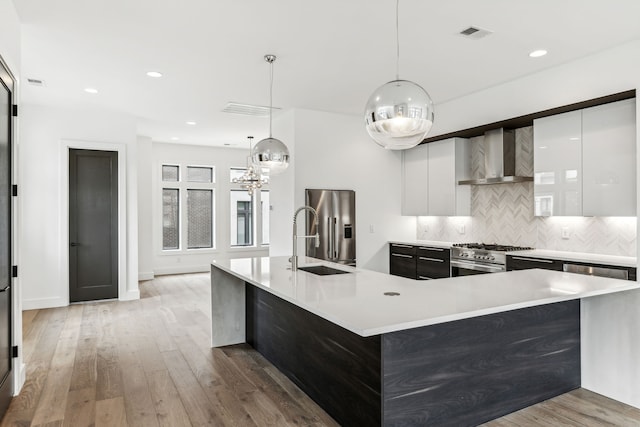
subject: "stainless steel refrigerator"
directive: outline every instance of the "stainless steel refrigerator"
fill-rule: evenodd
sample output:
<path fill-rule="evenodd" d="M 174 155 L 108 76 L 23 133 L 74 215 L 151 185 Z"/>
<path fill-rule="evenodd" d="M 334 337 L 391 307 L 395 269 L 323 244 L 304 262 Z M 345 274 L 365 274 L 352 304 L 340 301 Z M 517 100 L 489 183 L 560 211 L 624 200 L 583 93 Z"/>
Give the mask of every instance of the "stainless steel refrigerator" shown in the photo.
<path fill-rule="evenodd" d="M 356 228 L 355 191 L 349 190 L 338 190 L 306 189 L 305 200 L 306 205 L 314 208 L 318 214 L 318 222 L 317 231 L 313 219 L 313 215 L 307 211 L 306 218 L 306 235 L 320 234 L 320 245 L 316 247 L 314 239 L 307 239 L 306 250 L 306 255 L 312 257 L 348 265 L 356 266 Z"/>

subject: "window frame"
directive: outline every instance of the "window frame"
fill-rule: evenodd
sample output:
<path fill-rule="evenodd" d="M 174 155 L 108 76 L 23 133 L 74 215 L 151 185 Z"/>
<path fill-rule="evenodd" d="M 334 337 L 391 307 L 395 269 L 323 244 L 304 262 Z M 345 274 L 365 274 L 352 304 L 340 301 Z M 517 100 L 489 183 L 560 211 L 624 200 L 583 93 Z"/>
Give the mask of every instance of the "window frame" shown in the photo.
<path fill-rule="evenodd" d="M 217 184 L 217 169 L 215 164 L 209 164 L 182 162 L 169 162 L 159 162 L 159 171 L 160 203 L 161 221 L 162 221 L 163 204 L 162 193 L 164 189 L 176 189 L 179 193 L 179 208 L 178 212 L 179 222 L 179 245 L 178 249 L 164 249 L 163 231 L 162 230 L 163 224 L 161 223 L 159 249 L 159 255 L 171 255 L 205 253 L 213 253 L 218 252 L 217 235 L 217 221 L 218 214 L 216 210 Z M 212 247 L 196 248 L 188 248 L 188 196 L 189 190 L 208 190 L 212 192 L 212 202 L 211 211 L 212 213 L 211 224 L 212 237 L 211 235 Z M 187 180 L 189 167 L 208 168 L 212 168 L 212 182 L 208 183 L 202 182 L 192 182 Z M 162 170 L 164 166 L 176 166 L 179 168 L 178 181 L 163 181 Z"/>
<path fill-rule="evenodd" d="M 225 171 L 229 185 L 229 191 L 227 196 L 229 203 L 228 221 L 229 231 L 229 251 L 252 251 L 269 249 L 270 245 L 262 243 L 263 223 L 263 218 L 261 206 L 262 198 L 262 191 L 270 191 L 269 187 L 264 187 L 254 190 L 252 197 L 252 221 L 253 245 L 232 245 L 232 232 L 237 233 L 237 227 L 233 230 L 232 223 L 233 214 L 237 215 L 237 208 L 231 204 L 233 191 L 242 191 L 246 192 L 247 190 L 242 188 L 241 184 L 231 182 L 231 170 L 246 170 L 246 166 L 231 166 Z"/>

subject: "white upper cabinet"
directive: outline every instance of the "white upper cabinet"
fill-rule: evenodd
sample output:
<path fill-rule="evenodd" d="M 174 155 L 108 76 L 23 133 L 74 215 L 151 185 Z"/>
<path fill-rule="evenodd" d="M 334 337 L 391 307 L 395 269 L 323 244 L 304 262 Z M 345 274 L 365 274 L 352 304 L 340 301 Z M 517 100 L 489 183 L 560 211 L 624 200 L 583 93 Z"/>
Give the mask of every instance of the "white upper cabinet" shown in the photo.
<path fill-rule="evenodd" d="M 583 166 L 583 216 L 636 216 L 636 151 L 635 98 L 583 110 L 582 122 Z"/>
<path fill-rule="evenodd" d="M 636 216 L 636 151 L 635 98 L 534 120 L 534 210 L 536 216 Z"/>
<path fill-rule="evenodd" d="M 470 216 L 470 186 L 459 186 L 457 181 L 470 179 L 470 153 L 469 140 L 460 138 L 453 138 L 421 145 L 403 153 L 403 201 L 402 214 L 417 216 Z"/>
<path fill-rule="evenodd" d="M 401 211 L 402 215 L 411 216 L 420 216 L 427 215 L 428 209 L 428 191 L 427 187 L 428 173 L 428 144 L 423 144 L 411 149 L 403 151 L 402 168 L 402 207 Z"/>
<path fill-rule="evenodd" d="M 534 120 L 534 210 L 536 216 L 582 216 L 582 171 L 581 118 L 582 114 L 580 110 Z"/>

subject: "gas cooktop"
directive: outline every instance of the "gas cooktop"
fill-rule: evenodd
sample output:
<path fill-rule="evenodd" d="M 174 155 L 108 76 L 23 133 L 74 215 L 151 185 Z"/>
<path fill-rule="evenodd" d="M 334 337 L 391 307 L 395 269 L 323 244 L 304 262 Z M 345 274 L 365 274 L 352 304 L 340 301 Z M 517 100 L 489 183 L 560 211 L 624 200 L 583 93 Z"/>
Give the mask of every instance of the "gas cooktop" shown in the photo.
<path fill-rule="evenodd" d="M 530 250 L 535 248 L 530 247 L 514 246 L 506 245 L 479 243 L 457 243 L 452 246 L 465 249 L 476 249 L 488 251 L 493 251 L 504 252 L 513 251 Z"/>

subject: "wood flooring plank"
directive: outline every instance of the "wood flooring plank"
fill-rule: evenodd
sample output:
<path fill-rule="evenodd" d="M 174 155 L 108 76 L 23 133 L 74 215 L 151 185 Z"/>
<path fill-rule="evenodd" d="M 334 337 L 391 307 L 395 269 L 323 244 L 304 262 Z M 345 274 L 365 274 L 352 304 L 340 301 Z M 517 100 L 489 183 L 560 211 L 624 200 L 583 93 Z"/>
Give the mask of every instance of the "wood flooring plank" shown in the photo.
<path fill-rule="evenodd" d="M 262 392 L 258 396 L 265 396 L 277 409 L 284 417 L 284 421 L 290 424 L 310 426 L 314 425 L 319 425 L 320 421 L 312 414 L 307 411 L 295 400 L 292 401 L 291 397 L 250 355 L 250 347 L 246 345 L 238 345 L 225 347 L 225 353 L 238 367 L 241 370 L 247 374 L 252 383 Z M 260 403 L 264 406 L 264 402 Z"/>
<path fill-rule="evenodd" d="M 121 396 L 109 399 L 99 400 L 96 403 L 96 412 L 95 427 L 128 427 L 125 408 L 124 400 L 122 396 Z"/>
<path fill-rule="evenodd" d="M 59 340 L 51 360 L 50 371 L 47 376 L 33 420 L 34 425 L 63 421 L 66 406 L 73 367 L 79 334 L 83 307 L 79 305 L 69 307 L 64 327 L 60 333 Z"/>
<path fill-rule="evenodd" d="M 95 395 L 96 391 L 94 386 L 89 388 L 74 390 L 70 391 L 68 396 L 63 425 L 66 427 L 92 427 L 95 425 L 96 407 Z"/>
<path fill-rule="evenodd" d="M 215 406 L 217 411 L 227 425 L 235 425 L 248 427 L 256 425 L 249 414 L 244 407 L 244 403 L 246 395 L 246 391 L 241 391 L 242 395 L 238 396 L 226 380 L 230 376 L 224 367 L 214 367 L 205 353 L 197 351 L 184 351 L 182 354 L 198 382 L 206 394 L 211 404 Z M 193 348 L 194 343 L 184 338 L 180 341 L 183 348 Z M 212 348 L 208 351 L 214 351 Z"/>
<path fill-rule="evenodd" d="M 191 423 L 174 384 L 167 370 L 155 371 L 148 375 L 149 385 L 155 406 L 159 425 L 163 427 L 170 427 L 191 426 Z"/>
<path fill-rule="evenodd" d="M 96 400 L 102 400 L 111 399 L 117 397 L 122 397 L 124 393 L 122 377 L 118 354 L 118 350 L 116 344 L 111 342 L 101 342 L 97 348 L 96 361 Z"/>
<path fill-rule="evenodd" d="M 179 393 L 190 420 L 193 425 L 200 426 L 208 425 L 213 426 L 221 426 L 225 425 L 223 420 L 220 415 L 215 409 L 220 409 L 212 405 L 184 359 L 179 351 L 171 351 L 169 352 L 164 352 L 163 355 L 171 377 Z"/>
<path fill-rule="evenodd" d="M 70 391 L 90 388 L 96 389 L 97 375 L 97 347 L 98 337 L 84 336 L 86 337 L 79 337 L 70 385 Z"/>

